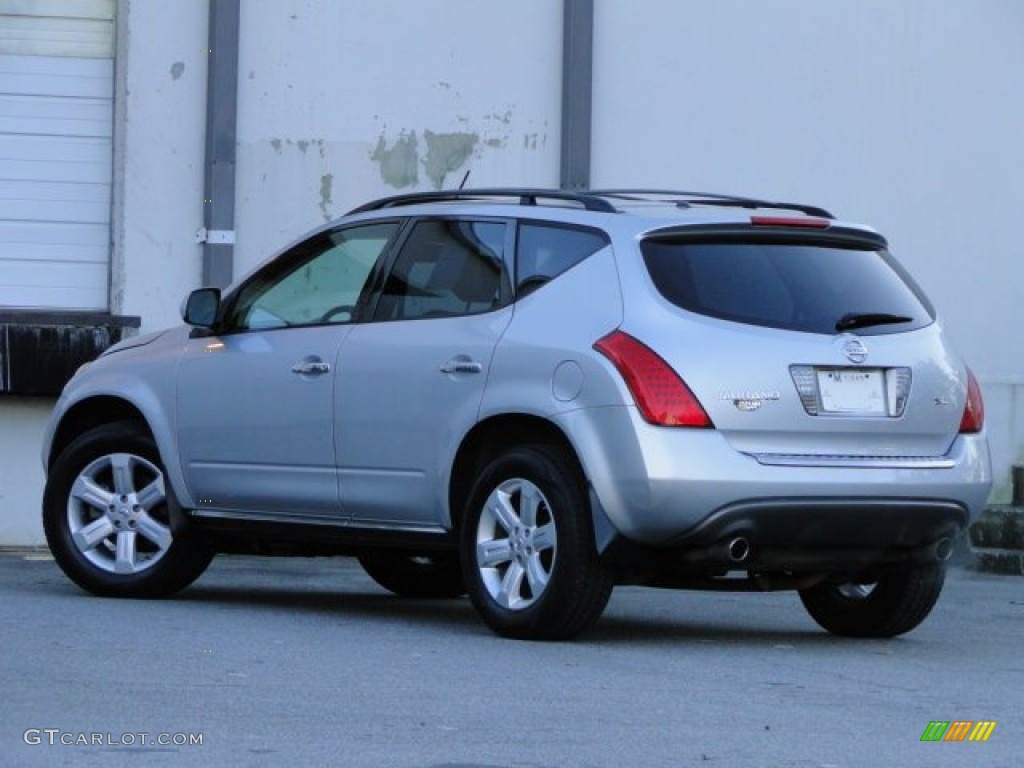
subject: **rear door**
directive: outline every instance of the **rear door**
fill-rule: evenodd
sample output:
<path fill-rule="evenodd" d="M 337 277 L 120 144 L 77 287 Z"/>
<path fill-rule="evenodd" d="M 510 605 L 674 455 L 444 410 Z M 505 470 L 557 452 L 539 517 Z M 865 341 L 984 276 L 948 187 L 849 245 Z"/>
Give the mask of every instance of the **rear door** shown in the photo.
<path fill-rule="evenodd" d="M 802 462 L 816 456 L 833 462 L 849 459 L 944 456 L 957 433 L 965 396 L 964 368 L 946 345 L 927 299 L 887 251 L 884 240 L 872 233 L 839 229 L 823 231 L 772 224 L 759 227 L 712 229 L 696 234 L 679 231 L 651 236 L 641 245 L 648 274 L 673 314 L 686 316 L 687 323 L 664 322 L 643 331 L 641 338 L 673 365 L 700 400 L 715 425 L 739 451 Z"/>
<path fill-rule="evenodd" d="M 477 419 L 495 345 L 511 319 L 511 292 L 506 255 L 512 253 L 513 226 L 505 220 L 432 218 L 417 221 L 400 247 L 369 321 L 354 328 L 344 344 L 336 387 L 336 440 L 343 506 L 352 513 L 354 524 L 424 530 L 444 526 L 448 472 L 456 446 Z"/>

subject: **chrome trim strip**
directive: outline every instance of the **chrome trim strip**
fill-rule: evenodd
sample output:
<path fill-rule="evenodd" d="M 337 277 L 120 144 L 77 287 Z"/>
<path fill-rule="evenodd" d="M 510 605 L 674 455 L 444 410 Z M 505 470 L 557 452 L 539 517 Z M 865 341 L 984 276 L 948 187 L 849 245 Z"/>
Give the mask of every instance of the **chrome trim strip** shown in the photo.
<path fill-rule="evenodd" d="M 256 522 L 293 523 L 320 525 L 336 527 L 346 527 L 348 523 L 348 517 L 336 516 L 303 514 L 299 513 L 291 514 L 286 514 L 266 512 L 227 510 L 204 507 L 188 511 L 191 517 L 201 518 L 239 520 Z"/>
<path fill-rule="evenodd" d="M 957 462 L 947 457 L 910 457 L 815 455 L 777 454 L 749 454 L 760 464 L 768 466 L 819 467 L 887 469 L 947 469 L 955 467 Z"/>
<path fill-rule="evenodd" d="M 370 525 L 353 523 L 347 517 L 298 513 L 286 514 L 266 512 L 213 509 L 206 507 L 189 511 L 189 516 L 202 519 L 220 519 L 267 523 L 276 523 L 332 527 L 354 532 L 365 531 L 378 531 L 400 533 L 449 534 L 449 531 L 439 526 L 421 526 L 403 525 L 399 523 Z"/>

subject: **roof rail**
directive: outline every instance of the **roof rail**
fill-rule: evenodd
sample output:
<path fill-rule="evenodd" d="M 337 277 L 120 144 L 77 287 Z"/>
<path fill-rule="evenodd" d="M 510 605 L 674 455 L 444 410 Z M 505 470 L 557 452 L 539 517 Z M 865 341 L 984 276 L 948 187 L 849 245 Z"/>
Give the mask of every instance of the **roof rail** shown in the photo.
<path fill-rule="evenodd" d="M 539 200 L 557 200 L 576 203 L 590 211 L 616 213 L 617 209 L 608 201 L 588 192 L 577 192 L 566 190 L 523 188 L 486 188 L 482 189 L 442 190 L 431 192 L 416 192 L 379 199 L 360 206 L 348 212 L 353 214 L 422 203 L 459 201 L 486 198 L 518 198 L 517 205 L 532 206 L 540 205 Z"/>
<path fill-rule="evenodd" d="M 754 198 L 711 193 L 671 190 L 649 189 L 608 189 L 604 190 L 589 190 L 588 194 L 597 196 L 633 200 L 641 200 L 645 197 L 661 197 L 682 198 L 674 201 L 676 205 L 693 205 L 732 206 L 748 208 L 767 208 L 799 211 L 811 216 L 833 219 L 835 217 L 828 211 L 820 207 L 796 203 L 763 200 Z"/>

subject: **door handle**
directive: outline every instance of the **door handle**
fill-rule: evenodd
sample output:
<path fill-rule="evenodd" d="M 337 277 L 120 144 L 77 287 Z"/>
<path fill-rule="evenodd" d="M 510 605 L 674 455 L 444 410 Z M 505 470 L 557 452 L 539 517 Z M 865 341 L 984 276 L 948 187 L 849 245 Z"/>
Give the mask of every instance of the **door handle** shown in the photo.
<path fill-rule="evenodd" d="M 482 363 L 466 359 L 453 359 L 448 361 L 440 367 L 440 371 L 447 374 L 458 373 L 481 373 L 483 369 Z"/>
<path fill-rule="evenodd" d="M 291 372 L 301 375 L 322 375 L 330 372 L 330 365 L 317 358 L 308 358 L 301 360 L 291 367 Z"/>

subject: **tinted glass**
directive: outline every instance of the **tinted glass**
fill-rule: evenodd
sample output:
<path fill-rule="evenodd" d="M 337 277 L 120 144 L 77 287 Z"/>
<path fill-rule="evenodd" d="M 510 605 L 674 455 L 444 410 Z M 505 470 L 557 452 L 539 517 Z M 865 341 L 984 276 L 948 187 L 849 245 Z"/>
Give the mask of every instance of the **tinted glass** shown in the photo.
<path fill-rule="evenodd" d="M 351 322 L 370 273 L 377 259 L 398 227 L 398 222 L 385 222 L 327 233 L 301 245 L 260 272 L 242 288 L 227 321 L 227 330 L 254 330 L 318 324 Z"/>
<path fill-rule="evenodd" d="M 830 335 L 846 329 L 865 336 L 901 332 L 926 326 L 935 319 L 930 305 L 899 265 L 884 251 L 844 247 L 778 243 L 708 243 L 647 241 L 641 245 L 648 271 L 661 294 L 674 304 L 689 311 L 743 323 Z"/>
<path fill-rule="evenodd" d="M 605 234 L 598 231 L 525 222 L 520 225 L 517 252 L 517 296 L 522 297 L 575 265 L 607 245 L 609 241 Z"/>
<path fill-rule="evenodd" d="M 386 281 L 374 317 L 379 320 L 400 320 L 460 316 L 490 311 L 501 306 L 509 292 L 503 258 L 506 225 L 502 222 L 441 220 L 418 221 L 402 246 L 401 251 Z"/>

